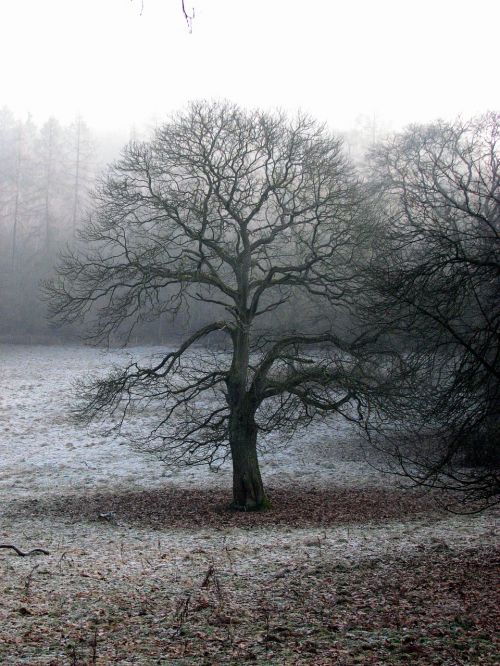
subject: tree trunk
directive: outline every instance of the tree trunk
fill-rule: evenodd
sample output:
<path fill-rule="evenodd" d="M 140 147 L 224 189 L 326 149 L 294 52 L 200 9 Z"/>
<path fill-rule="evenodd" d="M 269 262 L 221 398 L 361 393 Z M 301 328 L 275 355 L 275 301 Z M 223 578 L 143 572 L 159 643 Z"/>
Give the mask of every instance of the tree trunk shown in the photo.
<path fill-rule="evenodd" d="M 263 509 L 268 505 L 260 472 L 257 454 L 257 428 L 253 415 L 236 410 L 230 420 L 230 443 L 233 467 L 233 500 L 232 507 L 236 510 L 246 511 Z"/>
<path fill-rule="evenodd" d="M 231 370 L 227 379 L 228 403 L 230 407 L 229 430 L 229 438 L 233 467 L 233 500 L 232 507 L 236 510 L 246 511 L 264 509 L 267 504 L 259 467 L 257 453 L 257 427 L 255 416 L 257 405 L 248 392 L 248 381 L 250 346 L 250 335 L 252 316 L 248 307 L 248 290 L 251 255 L 248 234 L 246 228 L 242 232 L 243 243 L 245 247 L 237 275 L 239 295 L 237 327 L 233 335 L 233 356 Z"/>
<path fill-rule="evenodd" d="M 77 139 L 76 152 L 76 162 L 74 186 L 72 221 L 72 234 L 74 238 L 76 234 L 76 229 L 78 209 L 80 188 L 81 146 L 81 127 L 82 123 L 81 118 L 78 118 L 77 123 L 77 134 L 76 141 Z"/>
<path fill-rule="evenodd" d="M 12 242 L 12 269 L 16 269 L 17 265 L 16 259 L 17 253 L 17 241 L 19 221 L 20 201 L 21 181 L 22 159 L 22 132 L 20 128 L 19 132 L 16 162 L 15 187 L 15 198 L 13 219 Z"/>

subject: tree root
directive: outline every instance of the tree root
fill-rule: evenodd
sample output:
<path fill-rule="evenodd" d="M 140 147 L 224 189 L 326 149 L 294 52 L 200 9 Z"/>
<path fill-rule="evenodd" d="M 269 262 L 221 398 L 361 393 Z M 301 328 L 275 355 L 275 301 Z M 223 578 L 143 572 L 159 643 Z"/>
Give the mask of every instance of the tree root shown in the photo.
<path fill-rule="evenodd" d="M 49 555 L 50 553 L 44 549 L 38 548 L 33 549 L 27 552 L 23 552 L 14 545 L 0 544 L 0 549 L 12 549 L 18 554 L 16 555 L 24 557 L 36 554 L 40 554 Z"/>

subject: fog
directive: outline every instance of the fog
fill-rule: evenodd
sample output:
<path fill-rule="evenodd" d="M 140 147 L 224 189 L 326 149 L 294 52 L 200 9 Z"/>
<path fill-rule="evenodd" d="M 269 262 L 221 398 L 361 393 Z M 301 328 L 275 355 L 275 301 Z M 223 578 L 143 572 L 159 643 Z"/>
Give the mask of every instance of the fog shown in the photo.
<path fill-rule="evenodd" d="M 305 111 L 345 137 L 350 156 L 359 161 L 370 144 L 409 123 L 474 115 L 499 106 L 498 87 L 491 84 L 496 78 L 496 26 L 500 15 L 497 3 L 484 0 L 475 3 L 443 1 L 436 3 L 360 2 L 234 2 L 219 0 L 184 3 L 190 20 L 186 20 L 181 0 L 75 0 L 70 3 L 60 0 L 3 2 L 0 11 L 0 57 L 2 64 L 0 84 L 0 185 L 2 189 L 0 220 L 2 294 L 0 335 L 4 338 L 43 339 L 54 337 L 46 325 L 44 305 L 39 300 L 38 281 L 49 274 L 58 252 L 85 219 L 89 190 L 106 164 L 116 158 L 127 140 L 149 138 L 152 128 L 193 99 L 227 99 L 247 108 L 282 109 L 289 114 Z M 86 129 L 79 139 L 76 128 L 81 124 Z"/>
<path fill-rule="evenodd" d="M 243 106 L 280 107 L 292 112 L 300 108 L 327 122 L 332 129 L 351 130 L 360 114 L 377 118 L 396 129 L 408 123 L 480 113 L 498 107 L 497 64 L 497 29 L 500 10 L 495 0 L 422 2 L 321 0 L 310 2 L 256 0 L 236 3 L 230 0 L 186 0 L 186 10 L 195 12 L 191 31 L 186 23 L 179 0 L 20 0 L 0 3 L 0 54 L 1 70 L 0 105 L 6 104 L 21 118 L 30 112 L 38 124 L 53 115 L 68 124 L 79 114 L 96 130 L 130 132 L 131 128 L 146 128 L 194 98 L 226 98 Z"/>

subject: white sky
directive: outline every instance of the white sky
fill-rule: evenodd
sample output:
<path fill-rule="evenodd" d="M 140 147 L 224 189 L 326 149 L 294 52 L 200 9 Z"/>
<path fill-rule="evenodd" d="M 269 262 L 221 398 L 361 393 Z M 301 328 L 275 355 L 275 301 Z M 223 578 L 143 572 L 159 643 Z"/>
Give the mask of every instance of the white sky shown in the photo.
<path fill-rule="evenodd" d="M 133 124 L 140 128 L 183 106 L 190 99 L 223 97 L 247 106 L 279 107 L 292 111 L 300 107 L 337 129 L 353 128 L 360 114 L 375 116 L 394 127 L 415 121 L 472 114 L 500 107 L 498 32 L 500 21 L 500 2 L 493 0 L 186 0 L 187 9 L 194 5 L 196 15 L 190 35 L 181 11 L 181 0 L 145 0 L 141 16 L 141 0 L 0 0 L 0 107 L 7 104 L 18 116 L 31 112 L 38 123 L 52 114 L 67 123 L 80 113 L 92 128 L 127 132 Z"/>

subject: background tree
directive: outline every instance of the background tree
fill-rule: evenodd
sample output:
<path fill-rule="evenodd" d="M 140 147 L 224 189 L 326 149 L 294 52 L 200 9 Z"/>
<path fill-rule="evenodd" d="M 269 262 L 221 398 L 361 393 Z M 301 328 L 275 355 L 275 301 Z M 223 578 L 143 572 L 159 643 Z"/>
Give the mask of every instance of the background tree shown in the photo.
<path fill-rule="evenodd" d="M 57 120 L 52 117 L 42 126 L 38 137 L 36 155 L 37 167 L 39 202 L 40 209 L 38 215 L 40 223 L 40 235 L 43 247 L 46 253 L 52 253 L 61 237 L 63 228 L 67 226 L 65 218 L 65 196 L 70 186 L 70 179 L 67 172 L 65 156 L 65 139 L 63 129 Z"/>
<path fill-rule="evenodd" d="M 386 249 L 379 257 L 377 280 L 379 298 L 372 304 L 380 317 L 392 316 L 404 338 L 412 380 L 403 412 L 406 427 L 420 424 L 418 437 L 412 432 L 411 445 L 403 445 L 401 436 L 392 448 L 404 466 L 406 472 L 420 482 L 462 489 L 470 497 L 493 498 L 499 491 L 500 396 L 500 201 L 499 152 L 499 114 L 491 113 L 468 122 L 438 123 L 427 126 L 415 126 L 378 147 L 372 154 L 378 189 L 382 194 L 387 221 L 386 235 L 380 239 Z"/>
<path fill-rule="evenodd" d="M 66 253 L 58 268 L 58 278 L 48 285 L 52 315 L 56 322 L 73 322 L 89 314 L 88 340 L 102 341 L 122 330 L 128 335 L 136 324 L 169 312 L 176 313 L 197 301 L 210 305 L 210 319 L 154 365 L 143 366 L 137 361 L 88 386 L 81 415 L 89 419 L 111 411 L 122 425 L 132 408 L 154 408 L 155 423 L 141 445 L 175 463 L 215 463 L 232 456 L 234 508 L 247 510 L 262 507 L 266 501 L 257 458 L 257 433 L 294 428 L 321 414 L 339 413 L 354 419 L 353 402 L 361 406 L 383 388 L 384 378 L 376 379 L 368 353 L 370 335 L 346 331 L 344 317 L 361 290 L 360 265 L 366 261 L 372 231 L 363 195 L 342 150 L 342 144 L 307 116 L 290 123 L 282 114 L 247 113 L 232 105 L 197 103 L 157 130 L 150 143 L 131 143 L 96 190 L 93 218 L 82 232 L 80 249 Z M 303 306 L 284 330 L 280 322 L 290 320 L 290 309 L 301 294 Z M 209 353 L 199 346 L 211 335 L 223 346 Z"/>
<path fill-rule="evenodd" d="M 72 181 L 70 190 L 71 206 L 71 233 L 75 237 L 77 227 L 85 208 L 89 202 L 88 193 L 93 185 L 96 165 L 95 160 L 95 151 L 89 128 L 80 115 L 66 131 L 66 160 Z"/>

